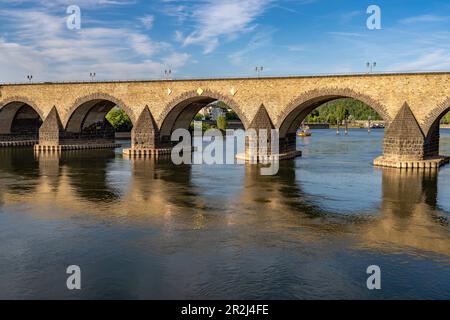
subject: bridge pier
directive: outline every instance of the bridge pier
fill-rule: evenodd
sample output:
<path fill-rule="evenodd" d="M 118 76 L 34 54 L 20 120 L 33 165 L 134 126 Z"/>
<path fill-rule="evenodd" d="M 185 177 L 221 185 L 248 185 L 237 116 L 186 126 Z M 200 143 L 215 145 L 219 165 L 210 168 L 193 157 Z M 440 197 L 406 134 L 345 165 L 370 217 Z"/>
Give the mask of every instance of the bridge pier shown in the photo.
<path fill-rule="evenodd" d="M 280 154 L 288 154 L 293 156 L 293 158 L 297 157 L 298 156 L 302 156 L 301 151 L 297 150 L 297 135 L 294 133 L 288 133 L 284 138 L 280 138 L 279 142 Z"/>
<path fill-rule="evenodd" d="M 131 148 L 123 150 L 123 154 L 130 157 L 157 157 L 161 155 L 171 155 L 171 147 L 161 148 L 161 144 L 159 140 L 159 134 L 156 123 L 147 105 L 142 112 L 132 130 L 132 142 Z"/>
<path fill-rule="evenodd" d="M 254 134 L 249 134 L 246 138 L 245 154 L 239 154 L 235 157 L 238 159 L 247 161 L 251 163 L 266 162 L 277 156 L 278 160 L 283 160 L 292 159 L 302 155 L 301 151 L 296 150 L 296 140 L 289 137 L 282 139 L 272 136 L 272 130 L 274 130 L 274 126 L 264 105 L 261 105 L 253 120 L 250 124 L 247 133 L 254 129 Z M 278 150 L 273 150 L 274 144 L 272 139 L 278 139 Z"/>
<path fill-rule="evenodd" d="M 34 147 L 35 152 L 59 152 L 67 150 L 79 150 L 98 149 L 115 148 L 120 147 L 120 144 L 114 143 L 114 138 L 112 137 L 109 139 L 104 137 L 102 138 L 83 136 L 83 134 L 75 135 L 65 131 L 62 124 L 56 107 L 53 107 L 45 120 L 39 130 L 39 142 Z"/>
<path fill-rule="evenodd" d="M 383 145 L 384 151 L 384 155 L 374 160 L 374 166 L 389 167 L 403 169 L 433 169 L 438 168 L 443 165 L 449 163 L 449 157 L 439 156 L 439 124 L 434 128 L 426 138 L 409 106 L 406 102 L 398 113 L 396 117 L 385 131 L 385 136 Z"/>

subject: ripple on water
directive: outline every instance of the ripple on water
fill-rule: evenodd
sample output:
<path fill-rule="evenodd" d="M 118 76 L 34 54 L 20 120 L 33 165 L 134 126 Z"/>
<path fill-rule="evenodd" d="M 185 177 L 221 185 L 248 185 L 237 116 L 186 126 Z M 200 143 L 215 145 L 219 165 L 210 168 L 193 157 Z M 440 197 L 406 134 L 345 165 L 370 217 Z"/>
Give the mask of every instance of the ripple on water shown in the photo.
<path fill-rule="evenodd" d="M 377 131 L 351 130 L 349 136 L 336 136 L 334 130 L 314 131 L 312 137 L 297 141 L 304 157 L 282 163 L 277 177 L 262 177 L 255 166 L 174 166 L 167 161 L 129 160 L 122 157 L 120 151 L 95 151 L 67 154 L 60 158 L 35 158 L 31 149 L 0 150 L 0 298 L 114 298 L 269 299 L 352 298 L 370 299 L 391 298 L 450 298 L 450 231 L 448 223 L 450 208 L 450 167 L 443 168 L 437 175 L 407 174 L 372 167 L 372 160 L 381 153 L 383 131 Z M 71 264 L 81 265 L 85 281 L 82 293 L 74 294 L 65 289 L 65 268 Z M 366 267 L 374 263 L 382 268 L 383 292 L 373 292 L 366 289 Z M 441 151 L 450 155 L 450 130 L 441 133 Z"/>

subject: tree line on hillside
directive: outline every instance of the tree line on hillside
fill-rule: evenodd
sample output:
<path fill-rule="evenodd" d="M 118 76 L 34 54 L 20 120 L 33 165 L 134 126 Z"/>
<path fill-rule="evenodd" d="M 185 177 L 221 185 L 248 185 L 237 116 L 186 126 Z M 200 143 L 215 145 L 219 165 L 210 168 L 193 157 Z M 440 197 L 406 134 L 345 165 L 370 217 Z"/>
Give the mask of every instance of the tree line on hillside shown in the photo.
<path fill-rule="evenodd" d="M 369 118 L 376 121 L 382 119 L 378 113 L 370 107 L 362 102 L 349 98 L 331 101 L 314 110 L 304 121 L 308 123 L 325 123 L 334 124 L 338 121 L 349 120 L 368 120 Z M 447 113 L 441 120 L 441 124 L 450 124 L 450 113 Z"/>
<path fill-rule="evenodd" d="M 369 118 L 373 120 L 382 120 L 378 113 L 364 103 L 357 100 L 347 98 L 332 101 L 327 103 L 312 111 L 305 120 L 305 122 L 312 123 L 325 123 L 334 124 L 338 121 L 342 122 L 344 120 L 368 120 Z"/>

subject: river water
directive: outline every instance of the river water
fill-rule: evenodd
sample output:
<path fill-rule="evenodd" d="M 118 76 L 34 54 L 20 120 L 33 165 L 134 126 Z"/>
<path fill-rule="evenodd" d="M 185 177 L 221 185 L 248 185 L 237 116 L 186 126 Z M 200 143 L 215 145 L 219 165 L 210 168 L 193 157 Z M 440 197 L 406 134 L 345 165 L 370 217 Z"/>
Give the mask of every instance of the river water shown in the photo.
<path fill-rule="evenodd" d="M 0 298 L 24 299 L 31 298 L 52 298 L 75 299 L 85 298 L 152 299 L 310 299 L 317 298 L 396 299 L 403 298 L 450 299 L 450 167 L 445 167 L 438 172 L 409 172 L 374 168 L 370 162 L 381 153 L 383 131 L 350 130 L 350 136 L 336 136 L 334 130 L 316 130 L 311 137 L 297 141 L 304 157 L 282 163 L 278 177 L 261 176 L 257 167 L 248 165 L 222 166 L 193 165 L 175 166 L 167 161 L 129 160 L 122 157 L 121 150 L 70 152 L 60 156 L 35 156 L 30 149 L 0 149 Z M 68 291 L 66 285 L 66 267 L 77 264 L 82 270 L 82 291 Z M 368 291 L 366 268 L 374 264 L 381 268 L 381 290 Z M 441 153 L 450 154 L 450 130 L 441 130 Z"/>

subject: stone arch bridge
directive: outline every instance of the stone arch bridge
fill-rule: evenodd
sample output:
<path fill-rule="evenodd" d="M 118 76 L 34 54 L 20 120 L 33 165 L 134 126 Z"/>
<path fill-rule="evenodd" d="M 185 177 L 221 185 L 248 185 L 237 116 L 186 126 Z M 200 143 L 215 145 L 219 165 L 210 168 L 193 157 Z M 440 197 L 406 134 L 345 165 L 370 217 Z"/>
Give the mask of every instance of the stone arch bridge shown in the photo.
<path fill-rule="evenodd" d="M 100 128 L 105 116 L 114 106 L 118 106 L 127 112 L 133 123 L 132 142 L 132 154 L 155 154 L 170 150 L 170 135 L 176 128 L 188 128 L 193 118 L 201 108 L 217 100 L 223 101 L 237 113 L 246 129 L 279 129 L 281 154 L 295 154 L 296 131 L 299 125 L 311 111 L 326 102 L 345 97 L 357 99 L 372 107 L 387 123 L 384 142 L 384 155 L 376 160 L 374 164 L 395 167 L 435 167 L 445 163 L 448 159 L 439 155 L 439 121 L 450 109 L 450 72 L 444 73 L 374 74 L 286 77 L 145 81 L 114 82 L 10 84 L 0 85 L 0 144 L 7 145 L 37 143 L 37 150 L 60 150 L 75 148 L 112 147 L 106 142 L 109 136 L 105 128 Z"/>

